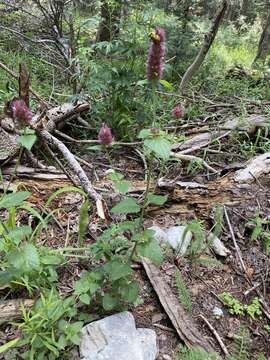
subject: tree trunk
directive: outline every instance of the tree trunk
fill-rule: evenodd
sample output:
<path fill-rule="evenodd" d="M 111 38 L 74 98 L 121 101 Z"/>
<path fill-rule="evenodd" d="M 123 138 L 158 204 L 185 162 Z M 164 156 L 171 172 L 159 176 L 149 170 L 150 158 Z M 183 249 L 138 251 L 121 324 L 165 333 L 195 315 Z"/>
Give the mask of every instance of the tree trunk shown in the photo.
<path fill-rule="evenodd" d="M 199 68 L 203 62 L 214 40 L 222 20 L 225 14 L 228 4 L 227 0 L 223 0 L 220 5 L 216 13 L 212 26 L 210 30 L 205 36 L 203 44 L 196 58 L 193 63 L 189 67 L 184 75 L 180 85 L 180 92 L 182 93 L 189 82 L 195 73 Z"/>
<path fill-rule="evenodd" d="M 119 31 L 119 24 L 121 16 L 121 5 L 120 3 L 117 5 L 113 7 L 110 6 L 107 0 L 102 1 L 101 10 L 101 19 L 96 39 L 96 42 L 109 41 L 107 42 L 111 41 L 118 35 Z"/>
<path fill-rule="evenodd" d="M 254 64 L 260 59 L 264 62 L 267 56 L 270 52 L 270 11 L 269 13 L 259 41 L 257 53 L 253 63 Z"/>

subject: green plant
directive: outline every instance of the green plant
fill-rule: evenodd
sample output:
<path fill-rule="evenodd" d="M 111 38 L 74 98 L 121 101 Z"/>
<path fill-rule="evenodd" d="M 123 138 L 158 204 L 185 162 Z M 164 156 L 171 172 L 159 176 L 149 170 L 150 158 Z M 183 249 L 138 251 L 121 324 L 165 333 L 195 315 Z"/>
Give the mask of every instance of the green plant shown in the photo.
<path fill-rule="evenodd" d="M 223 292 L 223 293 L 219 295 L 220 300 L 222 301 L 224 305 L 225 305 L 229 308 L 229 312 L 232 314 L 239 315 L 244 315 L 244 311 L 245 309 L 243 304 L 242 304 L 228 292 Z"/>
<path fill-rule="evenodd" d="M 248 224 L 254 227 L 252 232 L 251 235 L 251 240 L 254 241 L 260 238 L 262 240 L 262 244 L 263 250 L 266 255 L 268 255 L 269 251 L 270 241 L 270 231 L 268 227 L 270 223 L 270 221 L 267 219 L 262 218 L 259 213 L 248 223 Z"/>
<path fill-rule="evenodd" d="M 193 312 L 192 311 L 192 303 L 189 294 L 182 276 L 179 270 L 177 269 L 176 268 L 175 275 L 175 282 L 178 294 L 178 297 L 180 302 L 189 313 Z"/>
<path fill-rule="evenodd" d="M 32 360 L 36 359 L 43 360 L 50 360 L 63 358 L 63 351 L 66 350 L 74 344 L 79 346 L 80 340 L 80 333 L 83 323 L 82 321 L 71 322 L 76 315 L 77 311 L 73 297 L 61 298 L 54 288 L 49 291 L 43 291 L 38 299 L 30 310 L 23 309 L 23 315 L 22 322 L 18 323 L 14 323 L 21 331 L 21 339 L 15 344 L 18 346 L 29 345 L 29 349 L 21 355 L 23 359 Z"/>
<path fill-rule="evenodd" d="M 255 319 L 256 316 L 260 316 L 262 314 L 261 305 L 261 299 L 257 297 L 254 298 L 250 304 L 246 305 L 244 305 L 235 298 L 234 299 L 233 295 L 228 292 L 223 292 L 223 293 L 219 295 L 220 300 L 222 301 L 224 305 L 228 307 L 231 314 L 238 315 L 242 315 L 247 314 L 251 319 Z"/>

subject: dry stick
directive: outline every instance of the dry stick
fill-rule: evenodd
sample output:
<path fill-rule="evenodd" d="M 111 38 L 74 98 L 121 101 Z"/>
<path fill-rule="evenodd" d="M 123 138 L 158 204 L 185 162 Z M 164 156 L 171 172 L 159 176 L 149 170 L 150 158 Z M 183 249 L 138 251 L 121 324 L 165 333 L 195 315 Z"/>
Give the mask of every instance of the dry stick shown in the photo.
<path fill-rule="evenodd" d="M 208 321 L 204 316 L 200 314 L 199 316 L 206 324 L 212 332 L 219 344 L 222 350 L 227 357 L 229 354 L 229 353 L 224 343 L 219 335 L 215 329 Z"/>
<path fill-rule="evenodd" d="M 88 196 L 96 201 L 97 212 L 99 216 L 103 219 L 105 219 L 105 210 L 103 200 L 101 195 L 96 192 L 88 178 L 78 162 L 77 161 L 74 156 L 63 143 L 52 135 L 46 130 L 40 130 L 38 132 L 40 136 L 52 146 L 56 147 L 60 151 L 64 157 L 68 162 L 69 166 L 71 167 L 75 174 L 79 179 L 84 190 L 88 195 Z"/>
<path fill-rule="evenodd" d="M 194 74 L 199 68 L 203 62 L 214 40 L 218 30 L 221 22 L 225 14 L 228 4 L 227 0 L 223 0 L 220 5 L 217 11 L 211 28 L 209 32 L 205 35 L 204 42 L 195 60 L 194 61 L 187 70 L 182 79 L 180 86 L 180 92 L 182 93 L 186 86 L 189 81 L 190 81 Z"/>
<path fill-rule="evenodd" d="M 0 68 L 1 68 L 11 75 L 13 77 L 17 79 L 19 78 L 19 74 L 16 73 L 9 69 L 4 63 L 0 62 Z M 47 108 L 49 104 L 48 102 L 47 102 L 39 95 L 30 87 L 29 90 L 39 102 L 43 103 Z"/>
<path fill-rule="evenodd" d="M 184 161 L 197 161 L 201 162 L 204 167 L 210 171 L 214 173 L 218 173 L 219 172 L 205 162 L 204 160 L 199 157 L 191 155 L 188 155 L 180 153 L 175 153 L 171 152 L 171 156 Z"/>
<path fill-rule="evenodd" d="M 232 237 L 235 249 L 237 253 L 237 255 L 241 265 L 242 270 L 246 275 L 246 268 L 244 263 L 242 257 L 241 251 L 236 241 L 236 239 L 234 233 L 229 217 L 225 205 L 224 208 L 224 212 L 227 223 L 229 227 L 230 232 Z"/>

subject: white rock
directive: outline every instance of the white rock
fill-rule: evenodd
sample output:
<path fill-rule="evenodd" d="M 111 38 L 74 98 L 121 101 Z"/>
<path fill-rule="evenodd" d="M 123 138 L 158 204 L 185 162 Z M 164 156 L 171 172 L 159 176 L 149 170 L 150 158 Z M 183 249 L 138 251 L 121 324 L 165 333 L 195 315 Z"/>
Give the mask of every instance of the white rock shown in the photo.
<path fill-rule="evenodd" d="M 141 343 L 143 355 L 143 360 L 151 360 L 156 359 L 156 358 L 158 354 L 157 340 L 155 331 L 151 329 L 142 328 L 138 328 L 137 330 L 137 334 L 139 337 Z"/>
<path fill-rule="evenodd" d="M 222 257 L 226 257 L 230 254 L 230 250 L 226 248 L 222 241 L 212 233 L 210 233 L 210 235 L 208 237 L 208 241 L 210 241 L 210 245 L 213 250 L 214 251 L 216 255 L 218 255 Z"/>
<path fill-rule="evenodd" d="M 173 226 L 164 230 L 157 226 L 153 226 L 149 228 L 155 232 L 154 236 L 156 240 L 160 243 L 167 243 L 175 250 L 177 254 L 183 256 L 186 252 L 192 238 L 192 232 L 188 231 L 186 226 Z"/>
<path fill-rule="evenodd" d="M 156 336 L 155 332 L 149 329 L 136 329 L 134 318 L 130 312 L 122 312 L 91 323 L 86 326 L 82 329 L 82 337 L 80 347 L 81 360 L 153 360 L 156 358 L 158 351 L 156 343 Z"/>
<path fill-rule="evenodd" d="M 172 248 L 176 251 L 178 255 L 184 256 L 190 243 L 192 239 L 192 234 L 189 230 L 188 231 L 186 226 L 174 226 L 169 228 L 165 231 L 167 235 L 169 244 L 170 244 Z"/>
<path fill-rule="evenodd" d="M 213 308 L 213 315 L 216 316 L 214 317 L 218 319 L 224 316 L 223 310 L 220 308 L 216 306 Z"/>

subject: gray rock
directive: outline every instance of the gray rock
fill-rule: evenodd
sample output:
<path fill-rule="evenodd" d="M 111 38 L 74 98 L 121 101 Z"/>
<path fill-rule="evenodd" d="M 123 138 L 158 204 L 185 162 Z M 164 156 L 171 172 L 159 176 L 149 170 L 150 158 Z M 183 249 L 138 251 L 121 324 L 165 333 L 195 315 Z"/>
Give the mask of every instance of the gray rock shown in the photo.
<path fill-rule="evenodd" d="M 143 356 L 143 360 L 153 360 L 157 358 L 158 352 L 156 334 L 154 330 L 143 328 L 138 328 L 137 330 L 137 334 L 140 340 L 142 348 Z"/>
<path fill-rule="evenodd" d="M 184 256 L 190 243 L 192 239 L 192 232 L 188 231 L 186 226 L 174 226 L 167 229 L 166 232 L 168 239 L 168 241 L 172 248 L 176 251 L 178 255 Z"/>
<path fill-rule="evenodd" d="M 154 331 L 147 329 L 136 329 L 134 318 L 130 312 L 122 312 L 91 323 L 86 326 L 82 329 L 82 338 L 80 348 L 81 359 L 86 360 L 153 360 L 156 358 L 158 351 L 156 343 L 156 335 Z"/>
<path fill-rule="evenodd" d="M 220 256 L 222 257 L 226 257 L 230 254 L 230 250 L 226 248 L 222 241 L 216 236 L 212 233 L 211 232 L 209 236 L 208 237 L 209 242 L 210 240 L 210 245 L 215 253 L 215 254 Z"/>
<path fill-rule="evenodd" d="M 161 243 L 167 243 L 175 250 L 178 255 L 184 256 L 190 243 L 192 239 L 192 232 L 188 231 L 186 226 L 173 226 L 169 228 L 164 230 L 157 226 L 152 226 L 150 229 L 154 230 L 155 234 L 154 236 L 157 241 Z"/>

